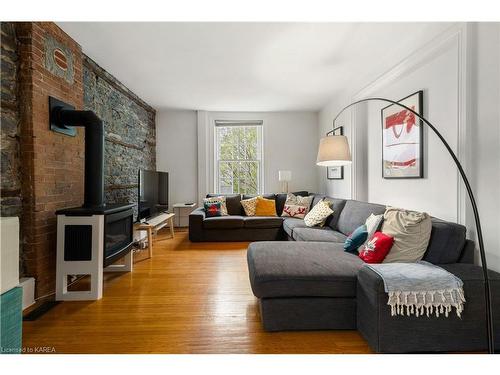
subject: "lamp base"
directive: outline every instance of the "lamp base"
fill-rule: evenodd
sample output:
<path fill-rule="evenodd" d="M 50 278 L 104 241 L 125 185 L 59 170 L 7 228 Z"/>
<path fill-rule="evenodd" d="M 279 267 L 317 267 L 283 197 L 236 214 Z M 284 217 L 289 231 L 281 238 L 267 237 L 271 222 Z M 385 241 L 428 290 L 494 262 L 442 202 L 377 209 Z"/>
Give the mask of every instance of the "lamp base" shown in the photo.
<path fill-rule="evenodd" d="M 288 194 L 289 192 L 288 182 L 286 181 L 281 181 L 281 193 L 285 193 Z"/>

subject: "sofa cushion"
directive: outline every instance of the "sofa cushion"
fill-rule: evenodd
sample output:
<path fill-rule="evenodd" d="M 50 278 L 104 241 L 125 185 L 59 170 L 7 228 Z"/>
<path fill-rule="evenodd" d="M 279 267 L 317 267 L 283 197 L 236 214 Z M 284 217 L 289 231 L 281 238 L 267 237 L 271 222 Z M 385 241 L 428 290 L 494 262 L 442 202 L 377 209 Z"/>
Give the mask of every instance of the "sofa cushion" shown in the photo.
<path fill-rule="evenodd" d="M 322 227 L 324 226 L 326 221 L 333 213 L 333 211 L 330 206 L 331 203 L 326 200 L 321 200 L 305 215 L 304 220 L 305 224 L 309 227 L 319 226 Z"/>
<path fill-rule="evenodd" d="M 226 204 L 228 215 L 242 215 L 243 210 L 240 202 L 241 200 L 241 195 L 239 194 L 207 194 L 207 198 L 220 196 L 224 196 L 226 199 Z"/>
<path fill-rule="evenodd" d="M 221 205 L 222 207 L 222 202 L 204 202 L 204 208 L 206 216 L 207 217 L 218 217 L 222 216 L 222 210 Z"/>
<path fill-rule="evenodd" d="M 243 216 L 230 215 L 228 216 L 215 217 L 209 218 L 205 218 L 203 221 L 203 227 L 206 229 L 229 229 L 242 228 L 244 223 Z"/>
<path fill-rule="evenodd" d="M 368 236 L 367 227 L 365 223 L 354 230 L 346 239 L 344 246 L 344 250 L 353 254 L 358 255 L 358 250 L 366 241 Z"/>
<path fill-rule="evenodd" d="M 255 211 L 255 216 L 278 216 L 276 212 L 276 203 L 275 199 L 267 199 L 259 196 L 258 198 L 257 196 L 257 201 Z"/>
<path fill-rule="evenodd" d="M 287 198 L 287 193 L 280 193 L 275 195 L 276 199 L 276 209 L 278 216 L 281 216 L 283 211 L 284 206 Z M 309 195 L 310 194 L 306 191 L 299 191 L 295 192 L 290 193 L 297 196 L 305 197 Z"/>
<path fill-rule="evenodd" d="M 352 200 L 347 200 L 340 214 L 337 225 L 339 231 L 347 236 L 358 227 L 365 224 L 366 220 L 372 213 L 376 215 L 383 214 L 385 211 L 386 207 L 382 205 L 358 201 Z"/>
<path fill-rule="evenodd" d="M 425 254 L 423 260 L 436 264 L 444 264 L 455 263 L 460 260 L 466 241 L 466 228 L 462 225 L 441 220 L 440 219 L 432 218 L 432 228 L 429 243 Z"/>
<path fill-rule="evenodd" d="M 276 194 L 276 207 L 277 215 L 280 216 L 281 216 L 283 211 L 284 205 L 286 201 L 287 195 L 286 193 L 279 193 L 281 194 Z"/>
<path fill-rule="evenodd" d="M 229 214 L 228 213 L 226 203 L 226 197 L 224 196 L 211 196 L 213 197 L 208 197 L 203 199 L 203 204 L 205 209 L 207 208 L 206 204 L 207 205 L 214 203 L 219 203 L 220 205 L 221 216 L 225 216 Z"/>
<path fill-rule="evenodd" d="M 368 242 L 361 246 L 359 252 L 359 257 L 367 263 L 382 263 L 385 258 L 391 249 L 395 238 L 378 231 L 368 240 Z"/>
<path fill-rule="evenodd" d="M 344 207 L 346 200 L 333 198 L 328 196 L 319 194 L 315 194 L 312 204 L 313 208 L 320 200 L 325 199 L 332 203 L 330 206 L 334 212 L 329 216 L 325 222 L 325 226 L 329 226 L 332 230 L 338 230 L 337 226 L 338 224 L 339 217 Z"/>
<path fill-rule="evenodd" d="M 249 216 L 243 218 L 244 226 L 246 228 L 279 228 L 283 224 L 283 220 L 281 217 L 271 216 Z"/>
<path fill-rule="evenodd" d="M 335 231 L 328 227 L 320 228 L 316 227 L 312 228 L 307 227 L 305 228 L 299 228 L 294 229 L 292 238 L 298 241 L 324 242 L 344 243 L 346 236 L 339 232 Z"/>
<path fill-rule="evenodd" d="M 288 194 L 283 211 L 281 216 L 287 217 L 291 217 L 304 218 L 309 211 L 311 207 L 312 199 L 313 201 L 314 196 L 309 196 L 303 197 L 292 194 Z"/>
<path fill-rule="evenodd" d="M 394 241 L 391 250 L 384 259 L 384 263 L 411 263 L 416 262 L 422 259 L 428 246 L 432 228 L 432 224 L 430 216 L 426 213 L 391 207 L 387 207 L 384 218 L 381 230 L 384 233 L 393 237 Z"/>
<path fill-rule="evenodd" d="M 285 218 L 283 222 L 283 228 L 288 235 L 292 238 L 293 238 L 293 232 L 295 228 L 305 228 L 307 227 L 302 219 L 296 218 Z"/>
<path fill-rule="evenodd" d="M 240 203 L 241 203 L 243 210 L 246 216 L 255 216 L 255 212 L 257 203 L 257 197 L 253 197 L 255 198 L 243 199 L 242 199 Z"/>
<path fill-rule="evenodd" d="M 254 295 L 259 298 L 292 297 L 354 297 L 356 294 L 357 272 L 364 265 L 363 261 L 356 256 L 343 251 L 342 244 L 319 242 L 272 242 L 267 241 L 250 243 L 247 253 L 247 258 L 251 285 Z"/>

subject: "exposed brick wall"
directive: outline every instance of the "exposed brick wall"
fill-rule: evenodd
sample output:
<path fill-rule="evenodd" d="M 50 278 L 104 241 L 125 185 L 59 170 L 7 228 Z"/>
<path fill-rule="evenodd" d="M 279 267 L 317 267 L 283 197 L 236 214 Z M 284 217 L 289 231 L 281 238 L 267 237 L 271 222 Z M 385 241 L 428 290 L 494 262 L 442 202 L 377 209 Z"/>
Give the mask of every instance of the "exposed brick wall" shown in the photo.
<path fill-rule="evenodd" d="M 19 110 L 17 96 L 17 81 L 18 61 L 17 38 L 15 34 L 15 24 L 11 22 L 1 22 L 1 105 L 0 103 L 1 113 L 0 121 L 1 127 L 1 168 L 0 170 L 1 182 L 0 188 L 1 192 L 1 216 L 20 216 L 21 210 L 21 187 L 20 164 L 19 141 Z"/>
<path fill-rule="evenodd" d="M 77 137 L 71 137 L 49 130 L 49 118 L 48 97 L 53 96 L 80 109 L 94 110 L 103 120 L 106 134 L 105 155 L 105 172 L 106 198 L 108 202 L 135 202 L 137 191 L 137 172 L 139 168 L 155 169 L 155 111 L 112 76 L 84 55 L 79 45 L 53 23 L 43 22 L 1 22 L 2 42 L 1 54 L 2 62 L 1 128 L 2 144 L 2 177 L 1 181 L 2 215 L 17 215 L 21 217 L 22 253 L 23 275 L 36 277 L 37 297 L 52 293 L 55 287 L 56 233 L 56 209 L 80 206 L 83 202 L 84 154 L 84 130 L 77 127 Z M 54 48 L 60 48 L 67 56 L 66 69 L 60 70 L 55 65 Z"/>
<path fill-rule="evenodd" d="M 84 55 L 83 63 L 84 108 L 95 112 L 103 121 L 106 139 L 105 146 L 105 189 L 106 201 L 110 203 L 124 202 L 137 203 L 137 180 L 139 168 L 156 170 L 155 110 L 128 89 L 119 81 L 89 58 Z"/>
<path fill-rule="evenodd" d="M 24 22 L 16 24 L 16 31 L 19 43 L 19 63 L 18 88 L 20 104 L 21 134 L 22 186 L 23 206 L 22 221 L 25 274 L 36 278 L 37 296 L 52 292 L 55 286 L 56 232 L 56 220 L 55 211 L 60 208 L 82 205 L 83 200 L 84 137 L 82 129 L 78 129 L 77 137 L 72 137 L 53 132 L 49 128 L 48 96 L 53 96 L 74 106 L 78 109 L 83 108 L 82 53 L 79 45 L 53 23 L 34 23 Z M 46 59 L 47 40 L 60 45 L 70 51 L 72 67 L 72 79 L 54 74 L 50 69 Z"/>

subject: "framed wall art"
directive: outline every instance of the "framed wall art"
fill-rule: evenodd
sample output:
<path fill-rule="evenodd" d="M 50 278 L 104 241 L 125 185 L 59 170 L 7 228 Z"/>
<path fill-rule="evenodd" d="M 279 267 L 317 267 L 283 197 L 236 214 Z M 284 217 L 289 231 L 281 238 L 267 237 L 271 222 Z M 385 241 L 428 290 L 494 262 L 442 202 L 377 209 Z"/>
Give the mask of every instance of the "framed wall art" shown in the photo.
<path fill-rule="evenodd" d="M 341 166 L 329 166 L 331 167 L 327 167 L 327 179 L 332 180 L 344 179 L 343 178 L 343 167 Z"/>
<path fill-rule="evenodd" d="M 382 177 L 391 179 L 394 178 L 423 178 L 423 122 L 417 116 L 405 109 L 395 104 L 383 108 L 381 111 L 382 123 Z M 398 102 L 410 108 L 420 115 L 423 115 L 423 91 L 419 91 L 399 101 Z"/>

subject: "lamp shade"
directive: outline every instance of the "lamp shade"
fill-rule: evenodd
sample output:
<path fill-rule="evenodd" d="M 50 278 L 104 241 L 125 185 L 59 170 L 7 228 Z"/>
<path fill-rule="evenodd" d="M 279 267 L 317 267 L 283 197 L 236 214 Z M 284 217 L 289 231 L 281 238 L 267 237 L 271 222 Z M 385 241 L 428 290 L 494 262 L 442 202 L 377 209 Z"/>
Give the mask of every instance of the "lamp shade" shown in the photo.
<path fill-rule="evenodd" d="M 292 176 L 292 172 L 287 170 L 280 170 L 279 173 L 279 181 L 286 182 L 287 182 L 291 181 Z"/>
<path fill-rule="evenodd" d="M 342 135 L 334 135 L 330 136 L 323 137 L 320 141 L 317 158 L 317 166 L 337 166 L 350 165 L 352 161 L 351 156 L 350 150 L 348 142 L 347 137 Z"/>

